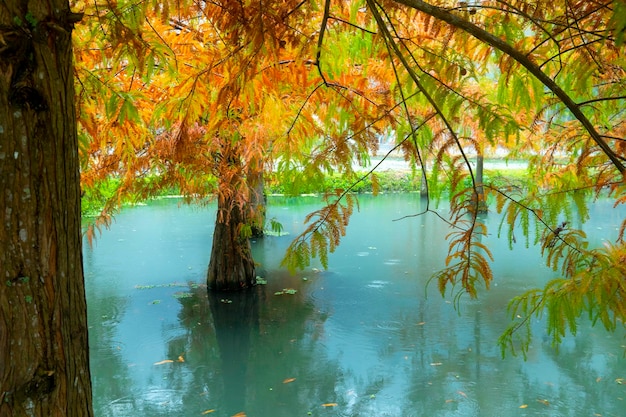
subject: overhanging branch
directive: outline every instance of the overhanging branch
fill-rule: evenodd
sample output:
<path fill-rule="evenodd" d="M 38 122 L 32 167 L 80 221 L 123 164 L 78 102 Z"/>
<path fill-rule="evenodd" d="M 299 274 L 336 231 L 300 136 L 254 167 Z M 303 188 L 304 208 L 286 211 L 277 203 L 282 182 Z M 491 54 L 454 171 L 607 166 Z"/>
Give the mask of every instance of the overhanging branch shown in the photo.
<path fill-rule="evenodd" d="M 626 177 L 626 167 L 581 110 L 579 105 L 553 80 L 523 53 L 501 39 L 457 15 L 451 13 L 443 8 L 432 5 L 421 0 L 395 0 L 396 2 L 420 11 L 449 24 L 492 46 L 512 58 L 525 68 L 553 93 L 558 97 L 561 101 L 579 121 L 592 138 L 622 175 Z"/>

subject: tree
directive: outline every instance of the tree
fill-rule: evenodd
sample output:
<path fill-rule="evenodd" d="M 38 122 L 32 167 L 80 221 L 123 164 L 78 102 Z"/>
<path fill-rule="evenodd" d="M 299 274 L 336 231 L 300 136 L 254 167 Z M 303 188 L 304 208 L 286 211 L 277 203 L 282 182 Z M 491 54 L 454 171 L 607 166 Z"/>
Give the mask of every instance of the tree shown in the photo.
<path fill-rule="evenodd" d="M 55 0 L 48 2 L 5 1 L 0 6 L 0 168 L 0 205 L 3 216 L 3 225 L 0 229 L 0 260 L 2 280 L 0 293 L 0 416 L 92 416 L 86 308 L 82 263 L 79 172 L 72 57 L 71 32 L 82 16 L 71 11 L 67 1 Z"/>
<path fill-rule="evenodd" d="M 565 278 L 549 282 L 544 289 L 534 289 L 515 298 L 511 305 L 514 321 L 501 340 L 503 347 L 514 348 L 513 337 L 525 328 L 521 346 L 524 353 L 530 337 L 530 317 L 547 312 L 549 333 L 557 344 L 567 329 L 575 332 L 577 319 L 585 313 L 612 331 L 626 318 L 623 259 L 626 248 L 623 238 L 626 222 L 622 224 L 616 242 L 604 248 L 588 249 L 582 232 L 564 228 L 558 217 L 572 217 L 571 204 L 576 206 L 582 219 L 586 216 L 585 199 L 605 192 L 619 204 L 624 204 L 624 165 L 626 155 L 623 137 L 624 125 L 623 67 L 615 64 L 623 39 L 625 7 L 622 2 L 467 2 L 403 0 L 394 3 L 367 0 L 368 10 L 376 24 L 376 33 L 389 49 L 388 60 L 404 74 L 397 82 L 403 98 L 416 92 L 422 98 L 422 105 L 437 115 L 432 123 L 412 123 L 407 116 L 411 133 L 420 129 L 431 137 L 426 148 L 414 150 L 417 154 L 435 150 L 436 156 L 433 171 L 430 175 L 431 195 L 443 171 L 448 177 L 451 214 L 449 220 L 455 229 L 449 236 L 450 249 L 445 268 L 434 276 L 443 295 L 449 287 L 459 286 L 458 296 L 466 293 L 474 297 L 482 284 L 488 288 L 493 276 L 489 266 L 490 252 L 479 240 L 488 231 L 478 218 L 477 202 L 483 189 L 497 201 L 497 212 L 504 212 L 511 246 L 515 243 L 514 227 L 521 226 L 528 241 L 540 244 L 549 266 L 562 272 Z M 468 148 L 476 142 L 462 136 L 465 114 L 479 120 L 477 132 L 491 142 L 515 136 L 516 154 L 531 159 L 529 180 L 522 189 L 477 182 L 467 155 Z M 346 222 L 338 217 L 321 215 L 297 242 L 316 237 L 314 232 L 335 230 L 326 222 Z M 478 81 L 488 78 L 496 81 L 498 93 L 494 100 L 465 80 L 471 78 Z M 308 251 L 307 245 L 301 244 L 288 254 L 295 257 Z M 325 232 L 326 240 L 337 244 L 339 235 Z"/>
<path fill-rule="evenodd" d="M 202 201 L 215 196 L 218 204 L 218 214 L 207 278 L 209 288 L 219 290 L 243 289 L 253 285 L 256 278 L 248 238 L 262 227 L 264 204 L 260 204 L 258 187 L 268 166 L 278 167 L 276 176 L 290 176 L 291 192 L 296 193 L 303 183 L 320 182 L 325 173 L 336 167 L 353 176 L 351 160 L 366 157 L 375 146 L 373 129 L 365 129 L 364 120 L 379 118 L 387 112 L 383 106 L 390 96 L 384 89 L 377 102 L 365 97 L 364 89 L 373 90 L 385 85 L 368 85 L 379 77 L 375 74 L 367 76 L 350 69 L 341 79 L 328 83 L 316 69 L 314 62 L 316 45 L 308 33 L 315 30 L 316 16 L 296 1 L 268 3 L 243 7 L 237 0 L 216 4 L 178 3 L 158 9 L 117 4 L 109 9 L 94 8 L 93 13 L 101 17 L 80 36 L 78 53 L 82 131 L 84 135 L 83 185 L 89 194 L 97 190 L 98 183 L 114 177 L 119 185 L 102 212 L 102 223 L 107 223 L 110 212 L 127 199 L 143 199 L 174 185 L 190 200 Z M 297 125 L 290 125 L 297 115 L 301 119 Z"/>
<path fill-rule="evenodd" d="M 241 246 L 250 232 L 249 166 L 273 168 L 270 177 L 289 185 L 287 192 L 297 193 L 301 184 L 319 184 L 326 173 L 334 170 L 357 182 L 363 179 L 352 170 L 352 162 L 365 159 L 376 146 L 376 134 L 393 128 L 398 134 L 398 146 L 415 166 L 429 166 L 426 210 L 415 215 L 435 214 L 429 202 L 444 195 L 450 200 L 450 250 L 445 267 L 434 276 L 443 294 L 451 287 L 473 297 L 491 282 L 490 251 L 479 238 L 488 232 L 480 220 L 481 203 L 491 202 L 503 216 L 503 232 L 514 246 L 516 227 L 521 226 L 527 243 L 540 244 L 550 267 L 563 270 L 564 279 L 513 299 L 512 316 L 520 315 L 502 341 L 507 347 L 534 314 L 550 311 L 549 331 L 557 342 L 585 311 L 612 330 L 624 316 L 624 289 L 619 266 L 624 250 L 624 225 L 612 247 L 588 249 L 580 231 L 559 227 L 575 205 L 584 220 L 586 199 L 605 192 L 619 204 L 625 202 L 623 180 L 625 155 L 624 128 L 623 66 L 619 66 L 626 10 L 621 1 L 493 1 L 473 2 L 402 0 L 395 1 L 357 0 L 345 2 L 325 1 L 322 8 L 317 2 L 265 2 L 262 6 L 231 1 L 204 3 L 165 3 L 158 9 L 119 2 L 107 9 L 93 10 L 101 19 L 91 31 L 96 47 L 85 48 L 81 57 L 85 103 L 83 123 L 90 162 L 96 169 L 85 170 L 84 182 L 89 190 L 93 179 L 115 174 L 121 180 L 114 203 L 129 197 L 144 197 L 165 186 L 177 184 L 188 197 L 224 196 L 223 205 L 243 212 L 220 218 L 240 221 L 223 234 Z M 357 202 L 349 190 L 327 190 L 327 205 L 309 216 L 310 225 L 288 250 L 285 265 L 294 268 L 307 266 L 312 256 L 319 256 L 323 264 L 340 240 Z M 505 147 L 511 156 L 530 160 L 529 178 L 523 185 L 485 183 L 470 164 L 470 152 L 480 152 L 488 147 Z M 103 120 L 94 120 L 94 109 L 105 109 Z M 238 275 L 244 287 L 253 282 Z M 238 268 L 249 276 L 253 268 Z M 87 66 L 96 55 L 99 64 Z M 109 25 L 101 37 L 103 21 Z M 230 153 L 224 165 L 224 148 Z"/>

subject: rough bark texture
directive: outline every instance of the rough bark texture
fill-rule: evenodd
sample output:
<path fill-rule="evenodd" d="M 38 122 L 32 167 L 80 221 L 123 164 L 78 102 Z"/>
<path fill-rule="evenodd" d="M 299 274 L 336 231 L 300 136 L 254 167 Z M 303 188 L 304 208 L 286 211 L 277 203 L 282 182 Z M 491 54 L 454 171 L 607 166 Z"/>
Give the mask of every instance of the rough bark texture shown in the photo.
<path fill-rule="evenodd" d="M 2 221 L 0 234 L 0 416 L 92 417 L 91 386 L 88 358 L 88 340 L 81 243 L 79 167 L 74 102 L 71 29 L 81 16 L 70 13 L 68 0 L 50 0 L 44 3 L 10 0 L 0 3 L 0 84 L 0 214 Z"/>
<path fill-rule="evenodd" d="M 261 164 L 250 164 L 247 175 L 247 184 L 250 191 L 250 207 L 253 214 L 251 221 L 251 237 L 256 238 L 264 237 L 264 229 L 267 200 L 267 195 L 265 194 L 263 168 Z"/>
<path fill-rule="evenodd" d="M 256 282 L 255 267 L 251 252 L 251 246 L 248 238 L 242 234 L 242 227 L 248 226 L 245 211 L 239 203 L 234 201 L 232 196 L 220 194 L 218 198 L 218 208 L 212 248 L 207 277 L 207 285 L 210 290 L 221 291 L 235 291 L 253 286 Z"/>

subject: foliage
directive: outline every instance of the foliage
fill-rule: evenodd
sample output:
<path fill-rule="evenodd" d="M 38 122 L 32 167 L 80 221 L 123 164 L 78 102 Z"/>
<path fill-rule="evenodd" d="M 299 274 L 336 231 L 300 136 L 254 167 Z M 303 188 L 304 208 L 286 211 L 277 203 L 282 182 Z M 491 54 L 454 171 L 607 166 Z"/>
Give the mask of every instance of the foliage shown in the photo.
<path fill-rule="evenodd" d="M 449 286 L 473 297 L 492 281 L 491 252 L 479 241 L 487 232 L 476 208 L 490 201 L 503 217 L 500 233 L 512 243 L 522 237 L 527 245 L 540 245 L 547 263 L 564 276 L 514 299 L 510 310 L 526 324 L 531 316 L 547 312 L 549 332 L 557 343 L 565 330 L 575 331 L 575 320 L 585 312 L 610 330 L 624 322 L 624 287 L 619 278 L 625 222 L 618 240 L 607 247 L 589 248 L 582 233 L 570 227 L 573 206 L 585 220 L 587 203 L 603 191 L 619 205 L 626 202 L 623 179 L 626 161 L 623 33 L 626 10 L 621 1 L 489 1 L 475 2 L 403 0 L 297 1 L 242 3 L 238 1 L 137 3 L 123 0 L 103 8 L 96 4 L 84 6 L 91 18 L 75 37 L 80 119 L 82 134 L 83 187 L 89 195 L 107 197 L 102 219 L 127 198 L 147 198 L 166 188 L 175 188 L 190 200 L 205 201 L 209 195 L 227 196 L 239 207 L 247 207 L 251 197 L 245 178 L 266 172 L 269 186 L 291 196 L 319 189 L 328 192 L 327 205 L 307 217 L 308 229 L 290 245 L 284 264 L 290 268 L 307 266 L 314 255 L 326 266 L 329 254 L 339 243 L 356 202 L 351 192 L 384 188 L 384 174 L 355 172 L 354 166 L 367 162 L 383 136 L 395 135 L 396 146 L 417 173 L 426 172 L 427 213 L 434 198 L 450 198 L 450 247 L 445 267 L 434 276 L 443 294 Z M 469 155 L 494 152 L 506 152 L 507 158 L 529 160 L 528 176 L 511 181 L 488 175 L 479 184 Z M 500 342 L 512 349 L 514 335 L 520 335 L 522 352 L 528 345 L 530 333 L 519 334 L 518 329 L 531 330 L 515 320 Z M 97 190 L 111 178 L 120 179 L 113 196 Z"/>

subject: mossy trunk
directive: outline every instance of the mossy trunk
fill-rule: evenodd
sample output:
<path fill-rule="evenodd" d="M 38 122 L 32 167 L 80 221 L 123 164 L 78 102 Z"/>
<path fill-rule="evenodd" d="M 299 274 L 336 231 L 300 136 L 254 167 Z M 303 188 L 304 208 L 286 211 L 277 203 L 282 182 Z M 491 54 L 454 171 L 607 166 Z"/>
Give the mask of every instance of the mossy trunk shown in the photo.
<path fill-rule="evenodd" d="M 0 7 L 0 84 L 0 212 L 3 216 L 0 231 L 0 400 L 0 417 L 92 417 L 91 383 L 88 356 L 88 330 L 82 259 L 78 146 L 75 114 L 71 39 L 72 25 L 82 17 L 70 12 L 67 0 L 50 0 L 46 2 L 30 2 L 7 0 Z"/>

